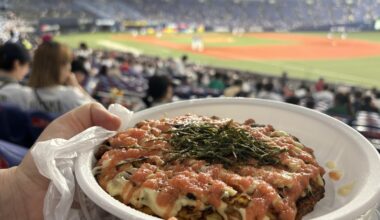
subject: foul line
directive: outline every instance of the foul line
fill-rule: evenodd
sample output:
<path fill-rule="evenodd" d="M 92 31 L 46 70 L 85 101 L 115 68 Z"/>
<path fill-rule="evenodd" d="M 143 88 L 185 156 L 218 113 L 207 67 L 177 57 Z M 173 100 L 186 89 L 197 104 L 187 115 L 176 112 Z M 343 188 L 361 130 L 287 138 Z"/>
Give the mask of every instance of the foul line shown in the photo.
<path fill-rule="evenodd" d="M 136 55 L 140 55 L 142 52 L 142 51 L 135 48 L 111 41 L 105 40 L 100 40 L 102 41 L 97 41 L 97 45 L 98 44 L 107 48 L 108 48 L 124 52 L 127 52 L 132 53 Z"/>

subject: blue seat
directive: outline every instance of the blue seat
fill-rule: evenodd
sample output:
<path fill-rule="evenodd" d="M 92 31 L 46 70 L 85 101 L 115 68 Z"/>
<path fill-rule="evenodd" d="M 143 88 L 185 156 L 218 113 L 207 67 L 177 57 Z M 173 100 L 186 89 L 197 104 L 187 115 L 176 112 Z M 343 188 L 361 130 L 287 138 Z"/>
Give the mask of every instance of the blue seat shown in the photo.
<path fill-rule="evenodd" d="M 22 160 L 28 151 L 28 149 L 21 146 L 16 145 L 2 140 L 0 140 L 0 158 L 3 158 L 6 162 L 9 167 L 15 166 L 19 165 Z"/>
<path fill-rule="evenodd" d="M 45 129 L 50 122 L 55 119 L 58 115 L 51 114 L 38 111 L 33 111 L 27 112 L 20 109 L 18 107 L 7 104 L 2 103 L 0 106 L 0 139 L 19 145 L 27 147 L 31 147 L 44 129 Z"/>
<path fill-rule="evenodd" d="M 2 103 L 0 106 L 0 139 L 23 146 L 27 146 L 31 143 L 31 139 L 29 134 L 29 130 L 30 122 L 28 114 L 22 110 L 15 106 L 10 105 Z"/>

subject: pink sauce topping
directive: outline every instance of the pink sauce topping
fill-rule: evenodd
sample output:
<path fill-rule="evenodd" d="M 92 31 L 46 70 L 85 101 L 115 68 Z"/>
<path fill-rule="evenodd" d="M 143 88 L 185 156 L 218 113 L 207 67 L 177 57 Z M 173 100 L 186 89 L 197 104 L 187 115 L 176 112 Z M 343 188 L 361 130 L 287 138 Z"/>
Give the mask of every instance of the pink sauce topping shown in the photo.
<path fill-rule="evenodd" d="M 194 123 L 203 123 L 224 124 L 227 120 L 216 119 L 191 115 L 186 115 L 173 119 L 151 120 L 138 123 L 137 128 L 132 128 L 109 139 L 110 145 L 114 148 L 106 152 L 98 162 L 99 166 L 109 160 L 108 164 L 97 177 L 100 185 L 105 189 L 107 185 L 118 173 L 128 170 L 129 165 L 117 166 L 121 161 L 133 158 L 145 158 L 129 177 L 129 182 L 123 192 L 124 203 L 128 204 L 134 192 L 143 187 L 152 189 L 158 192 L 156 200 L 157 205 L 166 208 L 164 218 L 171 218 L 170 214 L 177 199 L 182 196 L 191 196 L 195 200 L 217 208 L 221 206 L 226 189 L 231 188 L 239 193 L 243 193 L 249 196 L 250 200 L 246 210 L 246 220 L 263 219 L 270 208 L 279 214 L 279 219 L 294 219 L 297 212 L 295 203 L 306 190 L 312 180 L 316 181 L 319 176 L 323 176 L 324 172 L 315 159 L 310 148 L 296 149 L 295 140 L 290 136 L 271 137 L 274 128 L 269 125 L 262 127 L 250 127 L 254 120 L 239 125 L 251 134 L 253 138 L 267 141 L 279 147 L 288 149 L 280 155 L 280 164 L 271 166 L 259 166 L 255 160 L 246 165 L 241 165 L 228 169 L 219 164 L 207 164 L 206 161 L 190 159 L 184 161 L 165 164 L 165 153 L 172 146 L 165 140 L 171 136 L 166 132 L 171 129 L 173 124 Z"/>

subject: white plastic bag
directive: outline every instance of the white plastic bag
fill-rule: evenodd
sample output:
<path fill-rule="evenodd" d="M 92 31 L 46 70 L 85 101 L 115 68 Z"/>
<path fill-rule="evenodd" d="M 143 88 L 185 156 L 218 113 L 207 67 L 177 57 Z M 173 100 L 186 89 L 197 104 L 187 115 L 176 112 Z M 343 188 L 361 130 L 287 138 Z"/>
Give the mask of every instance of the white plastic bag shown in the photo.
<path fill-rule="evenodd" d="M 88 218 L 87 214 L 82 212 L 82 210 L 77 208 L 72 208 L 76 190 L 83 205 L 83 194 L 82 197 L 80 191 L 75 189 L 75 184 L 74 167 L 75 159 L 81 152 L 85 152 L 97 146 L 116 133 L 115 131 L 110 131 L 100 127 L 91 127 L 68 140 L 60 139 L 54 139 L 47 141 L 37 143 L 31 151 L 33 158 L 40 173 L 47 178 L 51 180 L 44 202 L 44 218 L 50 220 L 76 220 Z M 125 130 L 134 113 L 118 104 L 113 104 L 108 109 L 110 112 L 120 117 L 122 122 L 119 130 Z"/>

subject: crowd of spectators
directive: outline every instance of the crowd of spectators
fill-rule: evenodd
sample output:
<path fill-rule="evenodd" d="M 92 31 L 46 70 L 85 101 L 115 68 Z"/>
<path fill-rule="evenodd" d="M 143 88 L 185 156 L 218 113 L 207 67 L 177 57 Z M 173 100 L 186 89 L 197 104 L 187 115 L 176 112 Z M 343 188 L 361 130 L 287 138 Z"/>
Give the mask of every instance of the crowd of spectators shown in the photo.
<path fill-rule="evenodd" d="M 271 100 L 299 105 L 332 115 L 346 122 L 352 121 L 357 113 L 361 111 L 379 113 L 380 105 L 380 91 L 375 88 L 371 90 L 359 87 L 330 84 L 322 78 L 315 82 L 298 80 L 289 78 L 288 73 L 284 72 L 281 77 L 277 77 L 235 70 L 212 67 L 190 63 L 186 54 L 179 59 L 169 58 L 164 58 L 113 51 L 99 50 L 93 50 L 84 43 L 80 44 L 77 49 L 73 50 L 64 45 L 54 41 L 51 37 L 44 37 L 42 43 L 28 52 L 21 43 L 9 41 L 0 47 L 0 96 L 1 104 L 8 103 L 15 105 L 26 111 L 39 111 L 58 116 L 74 108 L 95 100 L 106 106 L 112 103 L 119 103 L 132 110 L 137 111 L 154 106 L 179 100 L 210 97 L 252 97 Z"/>
<path fill-rule="evenodd" d="M 134 0 L 126 2 L 128 7 L 132 8 L 145 18 L 155 21 L 170 23 L 176 23 L 178 22 L 203 24 L 209 26 L 223 26 L 242 27 L 248 30 L 259 27 L 283 30 L 292 30 L 303 27 L 318 27 L 326 25 L 340 25 L 356 23 L 365 23 L 374 21 L 380 16 L 380 5 L 379 1 L 365 0 L 354 1 L 340 0 L 333 1 L 327 0 L 285 0 L 262 0 L 258 1 L 242 0 L 200 0 L 196 1 L 178 0 Z"/>
<path fill-rule="evenodd" d="M 0 52 L 1 58 L 0 63 L 2 88 L 0 92 L 13 88 L 13 84 L 9 85 L 5 83 L 22 81 L 25 85 L 20 90 L 26 90 L 27 99 L 32 101 L 18 100 L 14 97 L 6 99 L 3 94 L 3 100 L 9 100 L 24 109 L 33 108 L 40 110 L 57 113 L 63 113 L 77 106 L 95 99 L 106 105 L 112 102 L 119 102 L 135 110 L 140 110 L 147 107 L 176 100 L 195 98 L 224 96 L 229 97 L 253 97 L 291 103 L 305 106 L 329 113 L 349 116 L 360 110 L 375 112 L 379 112 L 380 92 L 375 89 L 367 90 L 357 87 L 342 86 L 329 84 L 321 78 L 316 83 L 290 79 L 285 71 L 281 77 L 270 77 L 258 74 L 251 74 L 236 70 L 222 69 L 199 65 L 189 62 L 186 54 L 180 59 L 170 58 L 166 59 L 143 55 L 137 56 L 133 54 L 115 51 L 91 50 L 84 42 L 74 51 L 62 44 L 47 39 L 32 52 L 33 64 L 30 72 L 24 80 L 24 76 L 29 72 L 30 54 L 20 44 L 8 42 L 1 47 Z M 20 85 L 16 84 L 18 89 Z"/>
<path fill-rule="evenodd" d="M 375 21 L 380 15 L 380 2 L 371 0 L 360 0 L 356 1 L 342 0 L 331 1 L 327 0 L 280 0 L 233 0 L 196 0 L 192 1 L 184 0 L 132 0 L 128 1 L 122 0 L 85 0 L 81 1 L 65 0 L 57 2 L 53 0 L 5 0 L 13 10 L 28 20 L 35 20 L 47 18 L 77 18 L 81 19 L 106 18 L 121 22 L 128 20 L 143 20 L 157 24 L 158 23 L 170 24 L 174 23 L 195 24 L 201 24 L 213 27 L 240 27 L 252 32 L 260 29 L 293 30 L 304 27 L 313 28 L 324 26 L 331 26 L 355 24 L 361 23 L 369 24 Z"/>
<path fill-rule="evenodd" d="M 27 21 L 37 21 L 44 18 L 69 18 L 88 19 L 93 17 L 92 13 L 85 10 L 78 5 L 79 1 L 69 0 L 62 0 L 58 1 L 52 0 L 0 0 L 0 4 L 3 2 L 8 10 L 16 12 L 20 17 Z"/>

